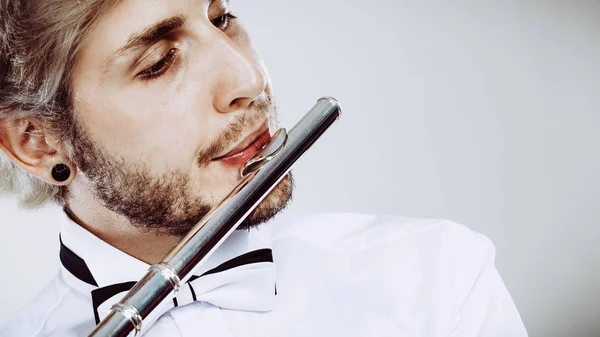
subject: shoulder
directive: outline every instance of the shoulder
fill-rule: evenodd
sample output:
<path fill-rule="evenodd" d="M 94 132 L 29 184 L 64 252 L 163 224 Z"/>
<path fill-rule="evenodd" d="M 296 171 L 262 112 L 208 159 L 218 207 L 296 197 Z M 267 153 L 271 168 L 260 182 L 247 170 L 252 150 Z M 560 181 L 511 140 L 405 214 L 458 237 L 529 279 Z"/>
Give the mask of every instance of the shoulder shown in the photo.
<path fill-rule="evenodd" d="M 88 298 L 66 284 L 59 272 L 50 282 L 34 299 L 16 313 L 0 330 L 0 337 L 31 337 L 54 336 L 67 337 L 85 335 L 93 329 L 94 325 L 91 302 Z"/>
<path fill-rule="evenodd" d="M 448 294 L 454 294 L 453 302 L 463 302 L 483 270 L 487 268 L 494 268 L 495 249 L 492 243 L 487 237 L 453 221 L 442 219 L 424 219 L 396 216 L 388 216 L 348 213 L 318 213 L 316 214 L 287 214 L 277 223 L 273 223 L 273 237 L 274 247 L 281 256 L 287 258 L 301 254 L 303 259 L 312 259 L 314 263 L 327 263 L 327 270 L 347 275 L 359 273 L 368 273 L 392 280 L 402 280 L 408 282 L 418 288 L 439 289 Z"/>
<path fill-rule="evenodd" d="M 493 267 L 495 249 L 488 238 L 458 223 L 443 219 L 421 219 L 397 216 L 386 216 L 346 213 L 321 213 L 317 214 L 287 214 L 276 223 L 272 223 L 273 247 L 286 273 L 300 277 L 310 271 L 342 289 L 352 289 L 358 303 L 380 307 L 397 319 L 401 313 L 413 312 L 412 318 L 419 316 L 416 309 L 424 310 L 423 317 L 432 310 L 439 312 L 454 312 L 467 298 L 482 272 Z M 347 296 L 340 292 L 340 297 Z"/>
<path fill-rule="evenodd" d="M 374 248 L 391 244 L 401 244 L 416 247 L 421 247 L 431 253 L 437 252 L 446 255 L 451 253 L 457 256 L 474 253 L 494 254 L 493 245 L 487 237 L 471 230 L 465 226 L 449 220 L 441 219 L 424 219 L 387 215 L 377 215 L 353 213 L 318 213 L 312 214 L 286 213 L 271 224 L 274 241 L 289 239 L 300 240 L 319 248 L 341 252 L 349 252 Z"/>

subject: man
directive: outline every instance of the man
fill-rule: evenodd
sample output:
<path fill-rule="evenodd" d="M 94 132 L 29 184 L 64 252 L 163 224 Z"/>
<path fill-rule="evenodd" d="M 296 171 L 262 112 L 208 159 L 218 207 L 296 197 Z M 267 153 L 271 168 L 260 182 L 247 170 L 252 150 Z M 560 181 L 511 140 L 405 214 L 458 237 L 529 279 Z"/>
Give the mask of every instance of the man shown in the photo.
<path fill-rule="evenodd" d="M 72 0 L 2 0 L 0 10 L 0 135 L 2 187 L 19 194 L 24 204 L 35 205 L 51 199 L 65 209 L 66 216 L 61 232 L 61 269 L 53 281 L 0 332 L 0 336 L 86 336 L 150 265 L 157 262 L 238 182 L 240 166 L 257 152 L 277 126 L 269 76 L 250 39 L 225 0 Z M 169 297 L 144 323 L 143 336 L 527 336 L 510 296 L 493 265 L 495 250 L 487 238 L 447 221 L 345 214 L 323 214 L 307 216 L 277 215 L 291 198 L 293 186 L 291 175 L 283 179 L 234 234 L 208 260 L 193 271 L 195 277 L 175 295 Z"/>

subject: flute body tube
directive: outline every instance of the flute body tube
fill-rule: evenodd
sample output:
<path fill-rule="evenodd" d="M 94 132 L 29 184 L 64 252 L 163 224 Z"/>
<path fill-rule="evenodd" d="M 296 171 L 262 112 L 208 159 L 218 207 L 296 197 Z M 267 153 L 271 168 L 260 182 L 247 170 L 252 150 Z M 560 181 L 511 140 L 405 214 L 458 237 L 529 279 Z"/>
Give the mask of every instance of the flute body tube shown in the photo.
<path fill-rule="evenodd" d="M 144 320 L 173 290 L 177 291 L 181 285 L 191 277 L 191 272 L 200 262 L 206 258 L 235 230 L 269 193 L 287 174 L 292 166 L 341 115 L 341 108 L 334 98 L 325 97 L 318 100 L 315 106 L 286 134 L 284 129 L 280 129 L 272 138 L 269 144 L 242 168 L 241 179 L 234 189 L 193 228 L 171 252 L 158 264 L 150 267 L 147 273 L 127 294 L 120 302 L 112 307 L 110 312 L 96 327 L 89 336 L 98 337 L 126 337 L 132 331 L 140 332 Z"/>

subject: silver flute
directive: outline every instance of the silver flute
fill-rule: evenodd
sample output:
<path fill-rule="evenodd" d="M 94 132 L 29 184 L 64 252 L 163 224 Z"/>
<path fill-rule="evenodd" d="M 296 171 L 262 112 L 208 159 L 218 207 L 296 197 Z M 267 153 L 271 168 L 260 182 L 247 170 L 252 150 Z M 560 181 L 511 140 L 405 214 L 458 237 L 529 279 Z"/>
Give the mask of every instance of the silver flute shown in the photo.
<path fill-rule="evenodd" d="M 340 105 L 334 98 L 322 97 L 316 104 L 288 133 L 285 129 L 279 129 L 263 149 L 243 166 L 240 171 L 241 179 L 234 189 L 214 208 L 206 216 L 202 218 L 172 251 L 159 263 L 150 267 L 147 273 L 126 295 L 120 302 L 111 307 L 111 311 L 96 327 L 89 336 L 98 337 L 126 337 L 134 330 L 137 337 L 142 328 L 143 320 L 170 294 L 177 291 L 192 275 L 194 268 L 214 252 L 219 246 L 246 218 L 268 194 L 287 174 L 292 166 L 341 115 Z"/>

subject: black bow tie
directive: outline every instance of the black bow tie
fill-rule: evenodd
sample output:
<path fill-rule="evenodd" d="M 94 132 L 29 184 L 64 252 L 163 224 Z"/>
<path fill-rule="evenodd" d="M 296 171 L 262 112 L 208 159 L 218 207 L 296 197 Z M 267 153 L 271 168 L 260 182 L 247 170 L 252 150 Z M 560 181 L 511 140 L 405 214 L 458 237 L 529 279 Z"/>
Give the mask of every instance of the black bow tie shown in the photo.
<path fill-rule="evenodd" d="M 165 312 L 174 307 L 185 305 L 194 301 L 202 301 L 210 303 L 218 307 L 241 310 L 264 311 L 271 311 L 274 307 L 274 298 L 276 294 L 275 283 L 275 272 L 272 253 L 271 249 L 259 249 L 244 254 L 227 261 L 199 276 L 193 275 L 184 287 L 183 285 L 177 295 L 167 298 L 145 321 L 144 326 L 150 326 Z M 105 316 L 112 305 L 120 301 L 125 294 L 135 285 L 136 281 L 131 281 L 97 288 L 91 291 L 92 302 L 96 324 Z M 61 242 L 60 257 L 63 267 L 80 280 L 91 285 L 98 286 L 91 272 L 83 259 L 78 256 Z"/>

